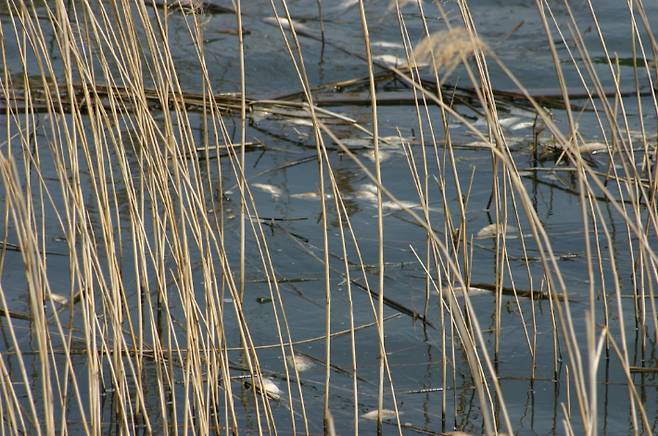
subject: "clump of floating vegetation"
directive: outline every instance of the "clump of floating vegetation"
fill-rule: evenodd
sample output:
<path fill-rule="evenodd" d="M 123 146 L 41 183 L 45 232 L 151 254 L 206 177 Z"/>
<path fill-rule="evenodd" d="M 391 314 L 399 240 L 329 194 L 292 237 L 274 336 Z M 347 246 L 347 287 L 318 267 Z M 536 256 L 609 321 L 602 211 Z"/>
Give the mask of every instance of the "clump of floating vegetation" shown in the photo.
<path fill-rule="evenodd" d="M 393 0 L 296 1 L 146 0 L 142 1 L 60 0 L 37 2 L 13 0 L 0 4 L 0 200 L 2 215 L 0 250 L 0 431 L 4 434 L 180 434 L 280 434 L 417 433 L 422 434 L 655 433 L 658 321 L 655 288 L 658 283 L 657 141 L 656 42 L 649 18 L 656 8 L 637 2 L 608 2 L 614 17 L 592 2 L 585 12 L 539 0 L 518 19 L 461 0 L 451 3 Z M 624 15 L 630 35 L 615 36 L 615 50 L 627 47 L 623 56 L 609 50 L 606 23 Z"/>

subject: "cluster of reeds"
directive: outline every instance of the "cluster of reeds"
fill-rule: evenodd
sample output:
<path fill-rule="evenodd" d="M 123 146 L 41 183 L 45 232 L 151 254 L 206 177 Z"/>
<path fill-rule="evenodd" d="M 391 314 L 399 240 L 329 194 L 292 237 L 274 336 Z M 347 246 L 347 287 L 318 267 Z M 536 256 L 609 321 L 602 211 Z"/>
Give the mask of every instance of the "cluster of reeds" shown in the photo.
<path fill-rule="evenodd" d="M 595 6 L 588 0 L 588 17 L 605 56 L 604 69 L 593 59 L 568 2 L 564 2 L 568 23 L 556 21 L 549 1 L 535 1 L 560 87 L 556 96 L 542 96 L 528 91 L 478 34 L 467 0 L 457 0 L 458 18 L 449 18 L 439 3 L 391 1 L 387 19 L 398 24 L 406 59 L 394 66 L 373 56 L 369 17 L 371 2 L 357 1 L 345 11 L 358 15 L 363 45 L 348 48 L 332 43 L 330 33 L 317 34 L 294 20 L 287 0 L 263 2 L 273 16 L 262 25 L 275 25 L 294 72 L 298 94 L 268 99 L 251 98 L 244 59 L 249 59 L 240 0 L 226 8 L 193 1 L 55 0 L 42 3 L 10 0 L 3 7 L 0 31 L 0 98 L 3 139 L 0 161 L 3 242 L 0 254 L 0 426 L 5 433 L 240 433 L 333 433 L 338 426 L 358 433 L 373 418 L 379 430 L 437 433 L 453 430 L 457 368 L 464 362 L 479 405 L 477 419 L 484 434 L 515 433 L 497 368 L 505 333 L 501 326 L 505 301 L 512 302 L 520 319 L 531 380 L 536 378 L 538 348 L 551 348 L 550 378 L 568 387 L 557 413 L 561 432 L 594 435 L 600 430 L 599 370 L 604 361 L 618 365 L 624 375 L 631 427 L 640 434 L 655 432 L 655 408 L 637 388 L 636 373 L 654 371 L 649 355 L 658 338 L 656 230 L 656 124 L 655 61 L 634 65 L 630 94 L 614 53 L 608 53 Z M 309 128 L 320 213 L 316 226 L 317 248 L 289 231 L 291 250 L 317 260 L 324 294 L 324 335 L 310 340 L 324 342 L 323 379 L 316 387 L 302 375 L 308 359 L 299 349 L 304 332 L 290 329 L 291 312 L 278 270 L 287 261 L 271 251 L 270 233 L 277 221 L 260 217 L 245 166 L 246 153 L 268 147 L 247 137 L 251 122 L 264 115 L 303 122 Z M 577 198 L 587 283 L 575 294 L 537 208 L 526 174 L 541 168 L 520 169 L 500 119 L 500 107 L 514 100 L 536 114 L 531 154 L 551 153 L 555 161 L 551 171 L 571 177 L 570 194 Z M 408 315 L 425 328 L 436 327 L 440 349 L 436 409 L 444 426 L 430 429 L 402 420 L 386 344 L 386 309 Z M 423 233 L 424 244 L 409 246 L 408 257 L 424 275 L 424 309 L 413 309 L 387 290 L 386 219 L 391 208 Z M 473 229 L 468 220 L 473 173 L 460 173 L 450 124 L 460 123 L 490 157 L 490 227 Z M 217 89 L 206 56 L 205 13 L 233 13 L 236 30 L 229 40 L 237 54 L 236 89 Z M 350 160 L 372 187 L 376 244 L 359 236 L 351 220 L 348 199 L 333 165 L 337 153 Z M 364 76 L 331 85 L 310 82 L 304 46 L 320 43 L 362 61 Z M 379 83 L 390 79 L 403 84 L 409 96 L 407 109 L 415 114 L 417 136 L 413 141 L 381 135 Z M 333 354 L 336 336 L 347 336 L 350 380 L 350 423 L 336 422 Z M 398 143 L 417 196 L 413 205 L 395 195 L 382 169 L 385 149 Z M 654 58 L 658 48 L 641 0 L 628 4 L 631 39 L 638 59 Z M 254 340 L 262 324 L 243 305 L 251 298 L 250 270 L 258 271 L 271 306 L 268 326 L 277 342 L 265 345 Z M 184 47 L 195 61 L 197 89 L 186 89 L 177 60 L 177 35 L 170 35 L 174 13 L 188 31 Z M 477 232 L 493 241 L 495 266 L 490 283 L 476 283 L 472 276 Z M 376 399 L 369 410 L 363 406 L 359 368 L 366 360 L 378 364 Z M 378 356 L 359 354 L 357 332 L 368 328 L 376 331 Z M 578 72 L 585 94 L 575 106 L 563 72 L 566 63 Z M 367 122 L 360 122 L 329 106 L 365 105 L 371 109 Z M 519 87 L 512 93 L 498 92 L 491 79 L 492 69 L 503 73 Z M 366 294 L 371 323 L 357 323 L 354 293 Z M 596 143 L 578 127 L 584 113 L 596 118 L 600 137 Z M 475 289 L 494 294 L 494 310 L 482 311 L 470 298 Z M 367 138 L 366 151 L 348 145 L 337 126 Z M 347 330 L 336 328 L 336 298 L 347 308 Z M 280 355 L 281 369 L 275 372 L 261 363 L 265 351 Z M 552 327 L 548 333 L 538 330 L 536 307 L 546 310 Z M 515 260 L 508 247 L 512 228 L 524 255 Z M 361 85 L 361 100 L 329 92 Z M 484 130 L 457 108 L 465 104 L 487 124 Z M 406 24 L 421 19 L 424 36 L 412 39 Z M 594 166 L 588 156 L 593 150 L 606 155 L 606 169 Z M 470 84 L 458 88 L 445 81 L 458 71 Z M 620 252 L 631 256 L 632 269 L 618 270 Z M 322 411 L 307 406 L 322 391 Z M 480 322 L 492 313 L 491 330 Z M 440 204 L 443 214 L 434 213 L 431 204 Z M 517 286 L 521 270 L 526 287 Z"/>

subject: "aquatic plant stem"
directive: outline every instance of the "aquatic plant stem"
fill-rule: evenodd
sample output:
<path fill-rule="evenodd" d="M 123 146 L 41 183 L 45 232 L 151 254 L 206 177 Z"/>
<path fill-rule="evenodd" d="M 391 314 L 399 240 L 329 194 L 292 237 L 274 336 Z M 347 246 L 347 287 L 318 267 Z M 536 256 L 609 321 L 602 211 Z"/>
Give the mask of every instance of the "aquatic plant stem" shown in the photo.
<path fill-rule="evenodd" d="M 378 410 L 377 425 L 378 433 L 381 433 L 382 419 L 382 411 L 384 407 L 384 377 L 385 371 L 384 356 L 386 352 L 385 347 L 385 339 L 383 318 L 384 304 L 384 231 L 383 225 L 381 163 L 379 137 L 378 116 L 377 109 L 376 88 L 370 38 L 365 8 L 364 0 L 359 0 L 359 9 L 367 62 L 372 115 L 372 125 L 374 152 L 375 174 L 377 186 L 377 223 L 378 245 L 378 272 L 379 276 L 378 297 L 378 309 L 377 313 L 379 325 L 378 329 L 380 342 L 379 370 Z"/>
<path fill-rule="evenodd" d="M 245 154 L 246 132 L 246 89 L 245 66 L 244 37 L 243 32 L 242 19 L 241 0 L 236 0 L 235 5 L 238 37 L 239 43 L 240 92 L 240 155 L 239 159 L 240 165 L 239 178 L 238 183 L 240 192 L 244 193 L 246 179 L 245 172 Z M 244 195 L 241 195 L 240 210 L 240 267 L 239 290 L 240 300 L 243 301 L 245 288 L 245 265 L 246 251 L 245 218 L 245 202 Z"/>
<path fill-rule="evenodd" d="M 310 114 L 313 126 L 313 133 L 316 149 L 318 166 L 319 189 L 321 208 L 322 236 L 323 244 L 323 273 L 325 293 L 325 332 L 326 336 L 325 347 L 325 376 L 323 417 L 325 432 L 330 426 L 331 419 L 330 406 L 331 348 L 331 292 L 329 251 L 329 244 L 324 166 L 324 155 L 326 151 L 317 116 L 311 88 L 305 66 L 300 42 L 286 0 L 281 0 L 281 4 L 284 11 L 285 20 L 281 20 L 274 1 L 269 0 L 274 13 L 287 50 L 303 89 L 303 93 L 308 105 L 307 109 Z M 283 27 L 282 21 L 287 21 L 295 47 L 296 55 L 293 51 Z"/>

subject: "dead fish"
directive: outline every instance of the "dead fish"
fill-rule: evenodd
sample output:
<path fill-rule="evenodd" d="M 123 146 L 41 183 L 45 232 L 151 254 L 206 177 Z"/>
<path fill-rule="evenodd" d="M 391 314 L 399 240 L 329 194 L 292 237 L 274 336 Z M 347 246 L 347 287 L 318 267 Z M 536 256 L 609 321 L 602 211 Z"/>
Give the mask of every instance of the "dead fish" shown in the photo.
<path fill-rule="evenodd" d="M 383 162 L 391 158 L 392 154 L 388 152 L 380 150 L 378 154 L 379 154 L 379 162 Z M 368 150 L 368 151 L 364 153 L 364 158 L 365 157 L 374 162 L 375 160 L 375 151 L 373 150 Z"/>
<path fill-rule="evenodd" d="M 48 294 L 48 298 L 52 301 L 60 305 L 67 305 L 69 301 L 65 296 L 51 292 L 51 293 Z"/>
<path fill-rule="evenodd" d="M 294 199 L 307 200 L 319 200 L 321 195 L 317 192 L 304 192 L 300 193 L 290 194 L 290 198 Z M 325 198 L 328 199 L 332 199 L 334 195 L 330 194 L 325 194 Z"/>
<path fill-rule="evenodd" d="M 269 397 L 277 400 L 281 398 L 281 391 L 277 385 L 269 378 L 262 378 L 262 386 L 265 393 Z"/>
<path fill-rule="evenodd" d="M 511 232 L 512 233 L 516 232 L 516 228 L 513 226 L 502 224 L 494 224 L 496 223 L 485 226 L 476 234 L 476 239 L 484 239 L 493 238 L 500 234 L 504 234 L 509 237 Z"/>
<path fill-rule="evenodd" d="M 395 411 L 387 409 L 382 409 L 381 418 L 383 420 L 391 419 L 396 418 L 397 415 Z M 360 416 L 364 419 L 371 420 L 377 420 L 379 415 L 378 410 L 372 410 L 372 411 L 365 413 Z"/>
<path fill-rule="evenodd" d="M 404 47 L 402 44 L 394 42 L 380 41 L 376 41 L 371 44 L 373 47 L 377 47 L 389 49 L 403 49 Z"/>
<path fill-rule="evenodd" d="M 252 183 L 251 186 L 257 189 L 270 194 L 273 196 L 271 197 L 277 198 L 281 197 L 282 193 L 281 189 L 275 186 L 267 184 L 259 183 Z"/>
<path fill-rule="evenodd" d="M 297 371 L 302 372 L 312 368 L 314 364 L 313 360 L 303 355 L 296 355 L 294 356 L 288 356 L 287 359 L 289 363 L 295 367 Z"/>
<path fill-rule="evenodd" d="M 281 25 L 282 28 L 286 30 L 291 30 L 291 23 L 297 33 L 301 33 L 312 34 L 313 32 L 310 28 L 300 23 L 293 20 L 289 21 L 286 17 L 273 17 L 272 16 L 263 18 L 263 22 L 276 26 Z"/>
<path fill-rule="evenodd" d="M 262 394 L 263 392 L 269 399 L 279 400 L 281 397 L 281 391 L 277 385 L 270 379 L 262 376 L 262 389 L 259 387 L 256 388 L 257 392 Z M 245 382 L 245 387 L 251 387 L 251 382 Z"/>
<path fill-rule="evenodd" d="M 467 292 L 469 296 L 492 295 L 492 292 L 482 288 L 470 286 L 466 292 Z M 454 287 L 453 289 L 456 297 L 458 298 L 463 297 L 464 293 L 464 287 Z M 443 288 L 442 291 L 445 292 L 449 292 L 449 288 Z"/>
<path fill-rule="evenodd" d="M 383 54 L 374 56 L 373 55 L 373 60 L 387 65 L 396 67 L 405 66 L 407 63 L 406 59 L 401 58 L 397 56 L 388 54 Z"/>

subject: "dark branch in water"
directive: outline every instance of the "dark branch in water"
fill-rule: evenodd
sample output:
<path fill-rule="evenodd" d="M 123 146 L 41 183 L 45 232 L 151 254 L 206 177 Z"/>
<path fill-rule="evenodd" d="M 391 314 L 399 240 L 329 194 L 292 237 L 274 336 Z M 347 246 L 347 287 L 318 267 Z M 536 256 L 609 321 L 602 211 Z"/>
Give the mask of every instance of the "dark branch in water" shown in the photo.
<path fill-rule="evenodd" d="M 566 301 L 565 296 L 557 294 L 552 295 L 546 292 L 526 290 L 504 286 L 500 288 L 503 295 L 512 296 L 516 296 L 526 298 L 531 298 L 537 300 L 545 300 L 554 299 L 560 301 Z M 497 292 L 497 285 L 485 283 L 471 283 L 471 288 L 477 288 L 493 292 Z M 572 302 L 575 300 L 567 299 Z"/>

